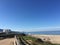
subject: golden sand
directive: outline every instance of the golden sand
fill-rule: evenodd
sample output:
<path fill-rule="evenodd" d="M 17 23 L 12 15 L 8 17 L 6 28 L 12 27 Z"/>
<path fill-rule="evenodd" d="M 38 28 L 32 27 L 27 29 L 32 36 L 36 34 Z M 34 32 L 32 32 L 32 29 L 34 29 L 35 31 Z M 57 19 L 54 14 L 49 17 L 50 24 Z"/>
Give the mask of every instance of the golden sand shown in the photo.
<path fill-rule="evenodd" d="M 50 41 L 52 43 L 56 44 L 60 44 L 60 35 L 30 35 L 37 38 L 40 38 L 44 41 Z"/>

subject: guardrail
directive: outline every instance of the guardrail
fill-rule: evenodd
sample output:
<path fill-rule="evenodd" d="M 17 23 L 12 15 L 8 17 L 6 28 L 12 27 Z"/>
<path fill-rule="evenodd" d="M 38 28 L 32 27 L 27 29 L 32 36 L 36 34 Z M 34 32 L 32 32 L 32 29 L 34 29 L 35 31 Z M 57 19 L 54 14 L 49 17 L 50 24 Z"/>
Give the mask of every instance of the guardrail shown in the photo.
<path fill-rule="evenodd" d="M 15 36 L 14 39 L 15 37 L 14 45 L 32 45 L 30 44 L 22 37 L 17 37 L 15 34 Z"/>
<path fill-rule="evenodd" d="M 28 42 L 27 42 L 22 36 L 22 41 L 27 45 L 32 45 Z"/>
<path fill-rule="evenodd" d="M 21 45 L 20 42 L 19 38 L 15 35 L 14 39 L 15 37 L 14 45 Z"/>

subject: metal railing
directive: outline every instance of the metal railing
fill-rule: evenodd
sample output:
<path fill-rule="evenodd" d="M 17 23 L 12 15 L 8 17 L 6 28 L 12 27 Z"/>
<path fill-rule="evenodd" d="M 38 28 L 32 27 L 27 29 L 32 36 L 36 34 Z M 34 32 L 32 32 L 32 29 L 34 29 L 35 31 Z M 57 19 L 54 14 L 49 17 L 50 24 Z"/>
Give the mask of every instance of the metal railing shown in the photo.
<path fill-rule="evenodd" d="M 15 35 L 14 39 L 15 37 L 14 45 L 21 45 L 20 42 L 19 38 Z"/>
<path fill-rule="evenodd" d="M 19 37 L 15 35 L 14 39 L 15 37 L 14 45 L 32 45 L 28 43 L 23 37 Z"/>

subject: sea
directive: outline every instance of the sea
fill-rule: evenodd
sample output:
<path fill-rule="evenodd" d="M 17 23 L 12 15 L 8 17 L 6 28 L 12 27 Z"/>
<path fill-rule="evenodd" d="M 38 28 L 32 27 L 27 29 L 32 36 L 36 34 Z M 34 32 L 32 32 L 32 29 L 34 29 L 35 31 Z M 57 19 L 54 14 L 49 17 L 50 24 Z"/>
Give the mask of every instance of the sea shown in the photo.
<path fill-rule="evenodd" d="M 25 34 L 38 34 L 49 35 L 60 35 L 60 31 L 36 31 L 34 32 L 25 32 Z"/>

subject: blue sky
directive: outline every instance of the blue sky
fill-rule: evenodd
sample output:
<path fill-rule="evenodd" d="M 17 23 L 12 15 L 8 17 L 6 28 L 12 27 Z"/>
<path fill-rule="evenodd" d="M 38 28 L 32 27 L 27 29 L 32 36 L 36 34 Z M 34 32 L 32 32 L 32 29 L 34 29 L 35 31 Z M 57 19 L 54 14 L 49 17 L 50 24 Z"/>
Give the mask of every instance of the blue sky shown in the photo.
<path fill-rule="evenodd" d="M 60 0 L 0 0 L 0 28 L 6 29 L 7 28 L 14 30 L 23 31 L 35 31 L 39 30 L 39 31 L 43 30 L 43 31 L 47 29 L 49 30 L 49 29 L 53 30 L 51 28 L 57 29 L 55 28 L 60 28 Z"/>

